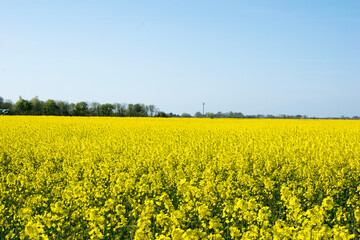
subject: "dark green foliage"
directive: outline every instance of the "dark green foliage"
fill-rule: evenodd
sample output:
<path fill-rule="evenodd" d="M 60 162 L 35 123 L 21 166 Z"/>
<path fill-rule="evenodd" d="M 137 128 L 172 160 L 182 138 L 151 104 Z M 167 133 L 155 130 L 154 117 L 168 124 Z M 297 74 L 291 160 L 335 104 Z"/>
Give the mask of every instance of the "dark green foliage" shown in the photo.
<path fill-rule="evenodd" d="M 52 100 L 42 101 L 36 96 L 29 101 L 20 97 L 18 101 L 14 104 L 9 100 L 5 100 L 0 96 L 0 109 L 5 109 L 3 114 L 20 115 L 43 115 L 66 116 L 109 116 L 126 117 L 124 116 L 133 117 L 141 117 L 154 116 L 159 112 L 155 105 L 145 105 L 140 103 L 134 104 L 127 104 L 113 103 L 115 104 L 108 103 L 102 104 L 95 102 L 90 103 L 83 101 L 76 103 L 69 103 L 65 101 Z"/>
<path fill-rule="evenodd" d="M 20 97 L 18 101 L 17 101 L 15 105 L 15 109 L 18 114 L 25 115 L 29 115 L 31 113 L 32 107 L 32 103 L 30 101 L 26 100 L 25 100 Z"/>
<path fill-rule="evenodd" d="M 164 112 L 159 112 L 154 116 L 157 117 L 168 117 L 168 115 Z"/>

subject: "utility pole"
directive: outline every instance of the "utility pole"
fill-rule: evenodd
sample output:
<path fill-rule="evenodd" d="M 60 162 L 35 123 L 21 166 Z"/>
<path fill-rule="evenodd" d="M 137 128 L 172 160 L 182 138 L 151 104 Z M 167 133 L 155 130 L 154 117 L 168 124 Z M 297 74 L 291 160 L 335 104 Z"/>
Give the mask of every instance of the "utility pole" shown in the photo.
<path fill-rule="evenodd" d="M 205 113 L 204 109 L 205 103 L 203 101 L 203 115 L 205 118 Z"/>

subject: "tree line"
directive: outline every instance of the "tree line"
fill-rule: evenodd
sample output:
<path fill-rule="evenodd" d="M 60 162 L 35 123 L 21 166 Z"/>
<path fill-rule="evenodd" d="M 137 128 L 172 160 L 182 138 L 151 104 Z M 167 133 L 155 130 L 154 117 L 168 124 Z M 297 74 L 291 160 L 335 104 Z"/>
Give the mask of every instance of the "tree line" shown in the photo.
<path fill-rule="evenodd" d="M 107 116 L 130 117 L 153 117 L 163 113 L 154 105 L 147 105 L 139 103 L 135 104 L 131 104 L 109 103 L 101 104 L 97 102 L 93 102 L 89 103 L 85 101 L 74 103 L 69 103 L 65 101 L 61 101 L 49 99 L 44 102 L 37 97 L 32 98 L 31 100 L 27 100 L 20 97 L 18 101 L 14 103 L 10 100 L 5 100 L 0 96 L 0 109 L 7 109 L 9 115 L 43 115 L 66 116 Z"/>
<path fill-rule="evenodd" d="M 309 117 L 305 115 L 289 115 L 283 114 L 274 116 L 270 114 L 266 115 L 261 114 L 251 115 L 246 115 L 240 112 L 234 112 L 230 111 L 225 113 L 221 112 L 214 113 L 210 112 L 203 113 L 197 112 L 193 115 L 186 113 L 178 114 L 161 112 L 155 105 L 146 105 L 139 103 L 135 104 L 117 103 L 109 103 L 101 104 L 97 102 L 90 102 L 83 101 L 75 103 L 69 103 L 65 101 L 52 100 L 42 101 L 37 97 L 27 100 L 20 97 L 18 101 L 14 103 L 10 100 L 4 100 L 0 95 L 0 115 L 4 114 L 15 115 L 43 115 L 66 116 L 106 116 L 129 117 L 176 117 L 189 118 L 193 117 L 198 118 L 262 118 L 285 119 L 319 119 L 315 117 Z M 342 116 L 339 118 L 331 118 L 334 119 L 360 119 L 359 115 L 351 117 Z"/>
<path fill-rule="evenodd" d="M 196 112 L 194 116 L 198 118 L 204 117 L 209 118 L 276 118 L 295 119 L 304 119 L 309 117 L 305 115 L 285 115 L 287 114 L 276 115 L 266 114 L 268 115 L 260 114 L 250 115 L 246 115 L 240 112 L 235 112 L 231 111 L 229 112 L 224 112 L 226 113 L 220 112 L 215 113 L 209 112 L 203 114 L 199 112 Z"/>
<path fill-rule="evenodd" d="M 360 117 L 358 116 L 349 117 L 345 116 L 337 117 L 327 117 L 323 118 L 315 117 L 310 117 L 306 115 L 299 115 L 301 114 L 293 115 L 281 114 L 277 115 L 267 114 L 268 115 L 262 114 L 246 115 L 240 112 L 234 112 L 230 111 L 225 113 L 219 112 L 215 113 L 209 112 L 203 114 L 199 112 L 195 113 L 195 117 L 199 118 L 203 117 L 208 118 L 253 118 L 260 119 L 258 118 L 275 119 L 349 119 L 360 120 Z"/>

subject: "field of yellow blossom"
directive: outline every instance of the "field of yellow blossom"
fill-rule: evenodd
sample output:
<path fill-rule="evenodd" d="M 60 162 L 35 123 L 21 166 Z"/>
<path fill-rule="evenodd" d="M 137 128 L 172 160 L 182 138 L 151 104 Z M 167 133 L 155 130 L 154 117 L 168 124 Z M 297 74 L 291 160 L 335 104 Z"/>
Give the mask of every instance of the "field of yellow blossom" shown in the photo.
<path fill-rule="evenodd" d="M 0 116 L 0 239 L 217 239 L 358 239 L 360 227 L 360 121 L 339 120 L 198 119 L 119 118 Z"/>

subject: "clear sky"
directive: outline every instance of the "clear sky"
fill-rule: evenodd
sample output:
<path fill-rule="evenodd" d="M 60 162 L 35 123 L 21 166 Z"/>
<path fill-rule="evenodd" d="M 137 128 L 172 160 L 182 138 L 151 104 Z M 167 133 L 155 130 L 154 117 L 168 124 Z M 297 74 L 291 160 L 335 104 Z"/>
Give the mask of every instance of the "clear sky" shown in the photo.
<path fill-rule="evenodd" d="M 17 101 L 19 95 L 28 100 L 36 96 L 43 100 L 52 99 L 72 102 L 87 101 L 154 104 L 165 112 L 193 114 L 197 111 L 202 111 L 202 102 L 205 102 L 205 112 L 232 111 L 247 114 L 305 114 L 309 116 L 349 116 L 360 115 L 360 0 L 354 0 L 275 0 L 254 1 L 168 0 L 139 1 L 43 0 L 0 0 L 0 97 Z"/>

